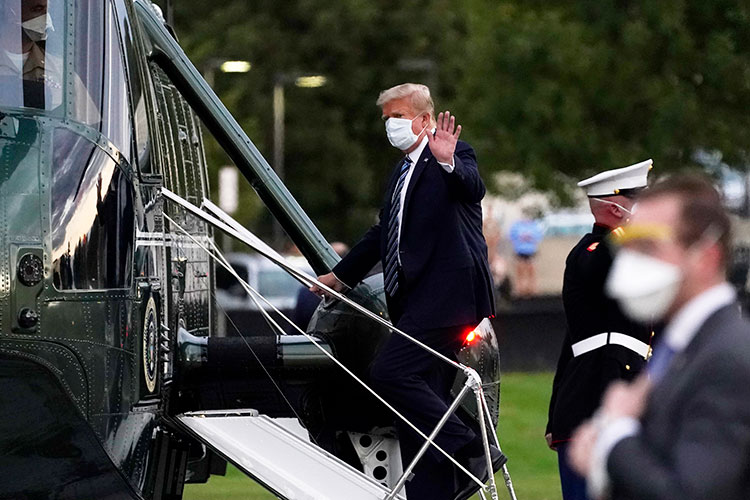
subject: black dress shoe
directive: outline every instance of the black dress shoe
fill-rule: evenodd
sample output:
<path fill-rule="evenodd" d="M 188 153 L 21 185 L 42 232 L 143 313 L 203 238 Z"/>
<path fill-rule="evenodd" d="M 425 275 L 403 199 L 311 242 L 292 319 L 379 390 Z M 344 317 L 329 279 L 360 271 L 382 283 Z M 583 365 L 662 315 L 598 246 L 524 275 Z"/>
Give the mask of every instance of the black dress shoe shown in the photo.
<path fill-rule="evenodd" d="M 480 455 L 463 459 L 459 458 L 459 462 L 470 472 L 484 483 L 489 480 L 489 475 L 486 464 L 486 459 L 484 453 Z M 458 476 L 454 500 L 466 500 L 479 490 L 480 486 L 462 471 L 457 471 Z M 496 446 L 490 445 L 490 452 L 493 474 L 502 468 L 503 465 L 507 462 L 507 458 Z"/>

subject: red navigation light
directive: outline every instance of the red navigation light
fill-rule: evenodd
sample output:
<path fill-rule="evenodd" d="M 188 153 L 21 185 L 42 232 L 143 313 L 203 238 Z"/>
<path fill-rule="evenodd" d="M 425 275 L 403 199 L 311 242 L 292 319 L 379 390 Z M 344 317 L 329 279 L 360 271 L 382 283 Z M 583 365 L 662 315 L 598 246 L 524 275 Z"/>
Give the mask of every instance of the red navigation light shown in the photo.
<path fill-rule="evenodd" d="M 474 342 L 478 337 L 478 335 L 475 329 L 472 329 L 466 334 L 464 343 L 466 344 L 470 344 Z"/>

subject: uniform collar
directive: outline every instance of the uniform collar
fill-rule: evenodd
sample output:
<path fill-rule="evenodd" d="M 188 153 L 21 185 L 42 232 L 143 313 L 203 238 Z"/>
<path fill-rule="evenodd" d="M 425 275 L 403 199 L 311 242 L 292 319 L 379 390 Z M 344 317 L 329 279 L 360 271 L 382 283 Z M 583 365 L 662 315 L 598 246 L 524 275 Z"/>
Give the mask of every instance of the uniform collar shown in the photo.
<path fill-rule="evenodd" d="M 607 234 L 613 230 L 609 227 L 598 223 L 594 223 L 592 230 L 592 234 L 597 235 L 602 235 Z"/>

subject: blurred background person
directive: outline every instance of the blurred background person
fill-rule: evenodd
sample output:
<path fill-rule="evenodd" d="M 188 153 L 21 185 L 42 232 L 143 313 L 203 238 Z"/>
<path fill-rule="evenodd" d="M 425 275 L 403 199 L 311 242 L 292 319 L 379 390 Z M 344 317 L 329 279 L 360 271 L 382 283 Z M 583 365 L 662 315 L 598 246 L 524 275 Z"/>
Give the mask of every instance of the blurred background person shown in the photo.
<path fill-rule="evenodd" d="M 528 206 L 523 208 L 522 213 L 523 217 L 514 223 L 509 230 L 509 237 L 516 257 L 515 274 L 513 286 L 516 296 L 523 297 L 529 297 L 537 293 L 536 282 L 536 273 L 534 260 L 544 235 L 543 227 L 538 219 L 539 211 L 534 207 Z"/>
<path fill-rule="evenodd" d="M 731 255 L 730 221 L 721 203 L 720 195 L 706 178 L 695 176 L 675 176 L 656 185 L 638 198 L 638 207 L 620 240 L 622 244 L 607 282 L 607 291 L 619 301 L 627 315 L 640 322 L 667 320 L 662 340 L 657 344 L 646 373 L 631 384 L 620 383 L 611 387 L 594 419 L 585 423 L 574 435 L 570 458 L 578 471 L 588 477 L 591 496 L 600 497 L 608 491 L 614 500 L 642 499 L 647 500 L 738 500 L 750 498 L 750 371 L 750 324 L 741 315 L 734 288 L 725 280 Z"/>
<path fill-rule="evenodd" d="M 499 223 L 495 216 L 495 210 L 492 203 L 485 203 L 483 207 L 484 218 L 483 219 L 483 232 L 488 250 L 488 262 L 493 279 L 496 291 L 495 298 L 496 302 L 501 300 L 506 302 L 510 300 L 511 292 L 511 286 L 508 274 L 508 264 L 506 259 L 503 255 L 501 249 L 503 241 L 502 231 Z"/>

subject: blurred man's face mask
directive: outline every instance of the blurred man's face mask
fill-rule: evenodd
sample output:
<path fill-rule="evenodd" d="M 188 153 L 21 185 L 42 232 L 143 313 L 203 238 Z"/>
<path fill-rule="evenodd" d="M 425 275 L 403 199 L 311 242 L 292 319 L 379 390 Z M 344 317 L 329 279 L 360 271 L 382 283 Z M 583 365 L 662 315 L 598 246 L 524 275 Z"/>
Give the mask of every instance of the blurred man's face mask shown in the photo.
<path fill-rule="evenodd" d="M 608 295 L 617 300 L 625 314 L 636 322 L 643 323 L 661 320 L 665 315 L 674 301 L 683 278 L 683 273 L 679 266 L 639 252 L 625 248 L 618 252 L 607 280 L 606 289 Z"/>
<path fill-rule="evenodd" d="M 675 300 L 685 277 L 685 271 L 683 266 L 663 260 L 648 253 L 648 248 L 667 242 L 674 244 L 674 236 L 671 227 L 663 226 L 632 226 L 626 228 L 619 240 L 620 244 L 634 242 L 633 247 L 625 247 L 618 251 L 606 283 L 606 291 L 609 296 L 617 300 L 625 314 L 638 323 L 658 322 L 663 319 Z M 720 237 L 710 226 L 704 233 L 701 238 L 686 249 L 682 264 L 687 264 L 692 259 L 700 259 L 701 251 L 715 244 Z"/>
<path fill-rule="evenodd" d="M 54 26 L 53 26 L 51 17 L 48 13 L 28 20 L 22 23 L 21 25 L 25 33 L 32 41 L 37 42 L 46 40 L 49 32 L 54 30 Z"/>

